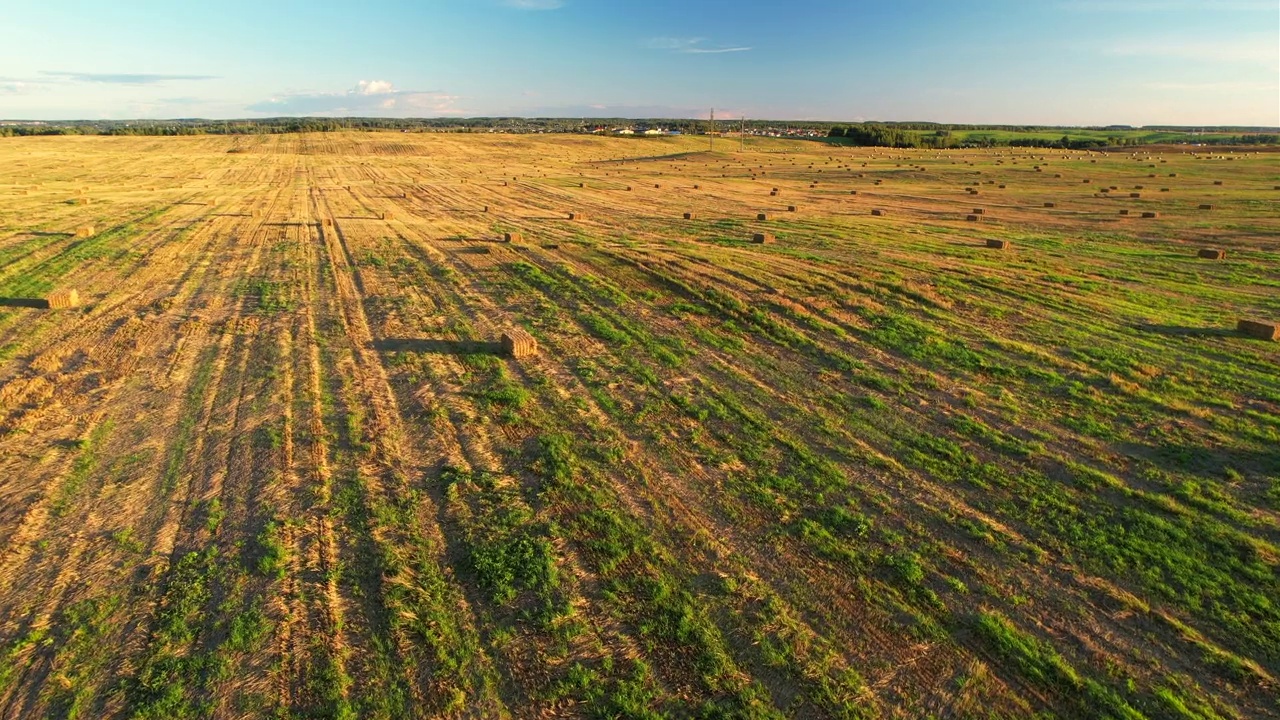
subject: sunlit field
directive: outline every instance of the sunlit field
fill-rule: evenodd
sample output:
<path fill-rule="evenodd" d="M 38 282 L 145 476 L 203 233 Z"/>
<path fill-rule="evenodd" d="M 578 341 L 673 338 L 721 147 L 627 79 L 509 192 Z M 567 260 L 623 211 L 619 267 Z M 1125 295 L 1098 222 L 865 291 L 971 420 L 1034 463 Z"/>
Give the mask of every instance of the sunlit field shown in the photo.
<path fill-rule="evenodd" d="M 909 151 L 778 140 L 709 140 L 464 134 L 339 133 L 180 138 L 11 138 L 0 141 L 0 298 L 37 299 L 76 289 L 77 308 L 0 307 L 0 718 L 396 718 L 403 717 L 744 718 L 1254 718 L 1280 715 L 1280 343 L 1239 333 L 1238 321 L 1280 322 L 1280 154 L 1169 146 L 1108 153 L 1018 149 Z M 521 328 L 537 339 L 536 355 L 504 355 L 501 336 Z"/>

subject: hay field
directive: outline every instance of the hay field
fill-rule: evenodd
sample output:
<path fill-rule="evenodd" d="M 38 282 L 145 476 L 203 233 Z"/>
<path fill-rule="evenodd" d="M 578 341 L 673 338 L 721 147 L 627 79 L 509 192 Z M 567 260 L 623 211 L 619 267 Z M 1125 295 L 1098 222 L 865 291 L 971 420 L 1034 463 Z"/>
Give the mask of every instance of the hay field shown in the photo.
<path fill-rule="evenodd" d="M 783 141 L 724 142 L 710 155 L 705 140 L 378 133 L 188 138 L 17 138 L 0 141 L 0 298 L 27 298 L 75 288 L 78 309 L 0 308 L 0 717 L 225 718 L 575 717 L 579 718 L 1280 717 L 1280 344 L 1237 334 L 1238 319 L 1280 321 L 1280 154 L 872 150 Z M 501 356 L 500 335 L 521 327 L 537 338 L 537 355 Z"/>

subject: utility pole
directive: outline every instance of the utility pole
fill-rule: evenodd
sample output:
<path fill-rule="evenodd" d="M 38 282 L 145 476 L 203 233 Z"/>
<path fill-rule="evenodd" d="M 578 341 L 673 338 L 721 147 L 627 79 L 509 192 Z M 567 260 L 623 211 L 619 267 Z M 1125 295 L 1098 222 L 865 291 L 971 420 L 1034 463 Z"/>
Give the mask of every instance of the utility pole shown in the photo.
<path fill-rule="evenodd" d="M 714 152 L 715 121 L 714 108 L 711 108 L 710 113 L 710 125 L 709 140 L 710 146 L 709 148 L 710 152 Z"/>

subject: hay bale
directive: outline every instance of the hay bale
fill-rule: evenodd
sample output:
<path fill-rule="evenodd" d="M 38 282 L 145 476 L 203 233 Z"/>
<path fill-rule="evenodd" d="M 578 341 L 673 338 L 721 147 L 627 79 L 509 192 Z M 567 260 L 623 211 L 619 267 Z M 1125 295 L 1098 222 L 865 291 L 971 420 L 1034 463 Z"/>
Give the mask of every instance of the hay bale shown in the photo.
<path fill-rule="evenodd" d="M 981 215 L 985 214 L 985 209 L 981 208 L 973 208 L 972 213 L 977 215 Z"/>
<path fill-rule="evenodd" d="M 787 211 L 790 212 L 796 212 L 797 210 L 797 206 L 793 205 L 789 205 L 788 207 L 787 205 Z"/>
<path fill-rule="evenodd" d="M 1154 219 L 1159 217 L 1159 214 L 1156 212 L 1143 212 L 1141 215 L 1142 218 Z"/>
<path fill-rule="evenodd" d="M 1225 251 L 1220 249 L 1209 249 L 1207 248 L 1198 250 L 1198 258 L 1217 260 L 1221 260 L 1225 258 Z"/>
<path fill-rule="evenodd" d="M 1238 323 L 1237 330 L 1246 335 L 1257 338 L 1267 340 L 1280 340 L 1280 324 L 1241 319 Z"/>
<path fill-rule="evenodd" d="M 1043 205 L 1046 208 L 1054 208 L 1056 207 L 1056 203 L 1054 202 L 1044 202 Z"/>
<path fill-rule="evenodd" d="M 57 290 L 50 293 L 45 299 L 48 309 L 58 309 L 75 307 L 79 305 L 79 299 L 78 292 L 72 288 L 67 290 Z"/>
<path fill-rule="evenodd" d="M 85 205 L 89 204 L 89 199 L 82 197 L 77 199 L 76 200 L 76 205 Z"/>
<path fill-rule="evenodd" d="M 381 212 L 381 220 L 390 220 L 394 218 L 394 214 L 390 212 Z"/>
<path fill-rule="evenodd" d="M 851 190 L 849 195 L 853 195 L 855 196 L 859 193 L 858 192 L 857 190 Z"/>
<path fill-rule="evenodd" d="M 1168 177 L 1178 177 L 1178 173 L 1170 173 L 1169 172 Z"/>
<path fill-rule="evenodd" d="M 508 232 L 503 234 L 503 242 L 509 243 L 522 241 L 522 237 L 521 233 L 517 232 Z"/>
<path fill-rule="evenodd" d="M 533 336 L 523 329 L 517 328 L 504 333 L 501 338 L 503 353 L 509 357 L 518 358 L 537 354 L 537 341 Z"/>
<path fill-rule="evenodd" d="M 1219 180 L 1218 181 L 1214 181 L 1214 185 L 1218 186 L 1222 186 L 1224 184 L 1223 181 Z"/>
<path fill-rule="evenodd" d="M 1141 193 L 1136 192 L 1132 192 L 1128 194 L 1130 198 L 1132 198 L 1136 199 L 1141 197 Z"/>
<path fill-rule="evenodd" d="M 1011 246 L 1010 241 L 997 239 L 987 239 L 984 245 L 988 248 L 1002 250 L 1008 249 Z"/>
<path fill-rule="evenodd" d="M 95 229 L 93 225 L 77 226 L 75 233 L 75 237 L 80 238 L 85 238 L 93 236 L 95 233 Z"/>
<path fill-rule="evenodd" d="M 323 222 L 323 226 L 326 227 L 333 227 L 333 220 L 330 218 L 324 218 Z"/>
<path fill-rule="evenodd" d="M 1001 184 L 997 186 L 1000 189 L 1006 189 L 1006 185 L 1005 184 Z"/>
<path fill-rule="evenodd" d="M 888 213 L 885 210 L 876 208 L 878 209 L 872 209 L 871 215 L 876 216 L 884 216 Z"/>
<path fill-rule="evenodd" d="M 569 220 L 573 220 L 580 221 L 585 219 L 585 216 L 580 212 L 570 212 L 567 214 Z"/>
<path fill-rule="evenodd" d="M 693 187 L 693 189 L 697 190 L 701 189 L 701 186 L 698 184 L 694 184 Z"/>
<path fill-rule="evenodd" d="M 660 188 L 661 188 L 661 184 L 659 184 L 655 183 L 654 186 L 655 189 Z"/>
<path fill-rule="evenodd" d="M 770 219 L 768 213 L 758 213 L 756 217 L 757 221 L 767 221 Z"/>
<path fill-rule="evenodd" d="M 1170 192 L 1170 188 L 1160 188 L 1159 192 Z"/>
<path fill-rule="evenodd" d="M 776 242 L 776 239 L 774 235 L 770 233 L 755 233 L 752 237 L 752 242 L 759 244 L 772 244 Z"/>
<path fill-rule="evenodd" d="M 541 248 L 552 250 L 559 249 L 559 244 L 555 243 L 542 244 Z"/>
<path fill-rule="evenodd" d="M 695 219 L 696 215 L 692 212 L 685 212 L 682 217 L 686 220 L 690 220 Z"/>
<path fill-rule="evenodd" d="M 966 215 L 966 221 L 973 222 L 980 222 L 981 216 L 974 214 Z"/>

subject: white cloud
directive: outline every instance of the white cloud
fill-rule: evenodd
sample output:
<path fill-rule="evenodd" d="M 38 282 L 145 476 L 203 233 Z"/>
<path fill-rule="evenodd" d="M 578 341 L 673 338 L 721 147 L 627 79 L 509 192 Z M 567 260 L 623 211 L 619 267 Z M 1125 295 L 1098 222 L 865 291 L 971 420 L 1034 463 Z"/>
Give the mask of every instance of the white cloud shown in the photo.
<path fill-rule="evenodd" d="M 712 54 L 727 53 L 749 51 L 754 48 L 745 45 L 744 47 L 733 47 L 713 49 L 697 48 L 689 48 L 681 52 L 693 54 Z"/>
<path fill-rule="evenodd" d="M 199 81 L 220 79 L 216 76 L 198 75 L 135 73 L 103 73 L 48 71 L 41 71 L 42 75 L 62 78 L 74 82 L 118 84 L 131 85 L 149 85 L 175 81 Z"/>
<path fill-rule="evenodd" d="M 654 50 L 664 50 L 678 53 L 691 54 L 713 54 L 750 51 L 752 47 L 745 46 L 723 47 L 705 47 L 701 45 L 707 40 L 702 37 L 678 37 L 660 36 L 646 39 L 641 43 L 643 47 Z"/>
<path fill-rule="evenodd" d="M 524 10 L 553 10 L 558 9 L 564 6 L 563 0 L 502 0 L 503 5 L 509 7 Z"/>
<path fill-rule="evenodd" d="M 364 80 L 360 80 L 352 92 L 361 95 L 368 95 L 385 94 L 394 92 L 394 87 L 389 81 L 374 80 L 368 81 Z"/>
<path fill-rule="evenodd" d="M 277 116 L 318 115 L 430 116 L 463 114 L 454 106 L 459 97 L 438 91 L 396 90 L 391 82 L 383 80 L 361 80 L 352 88 L 343 92 L 315 92 L 285 93 L 251 105 L 247 109 L 254 112 Z"/>
<path fill-rule="evenodd" d="M 1230 40 L 1205 40 L 1181 37 L 1124 40 L 1104 49 L 1105 54 L 1128 57 L 1153 57 L 1178 58 L 1205 61 L 1274 65 L 1280 55 L 1274 36 L 1257 35 Z"/>
<path fill-rule="evenodd" d="M 648 49 L 663 50 L 674 50 L 678 51 L 685 50 L 702 42 L 706 38 L 696 37 L 667 37 L 654 37 L 643 41 L 642 45 Z"/>
<path fill-rule="evenodd" d="M 34 90 L 35 86 L 30 83 L 19 81 L 0 81 L 0 95 L 23 95 L 28 94 Z"/>

